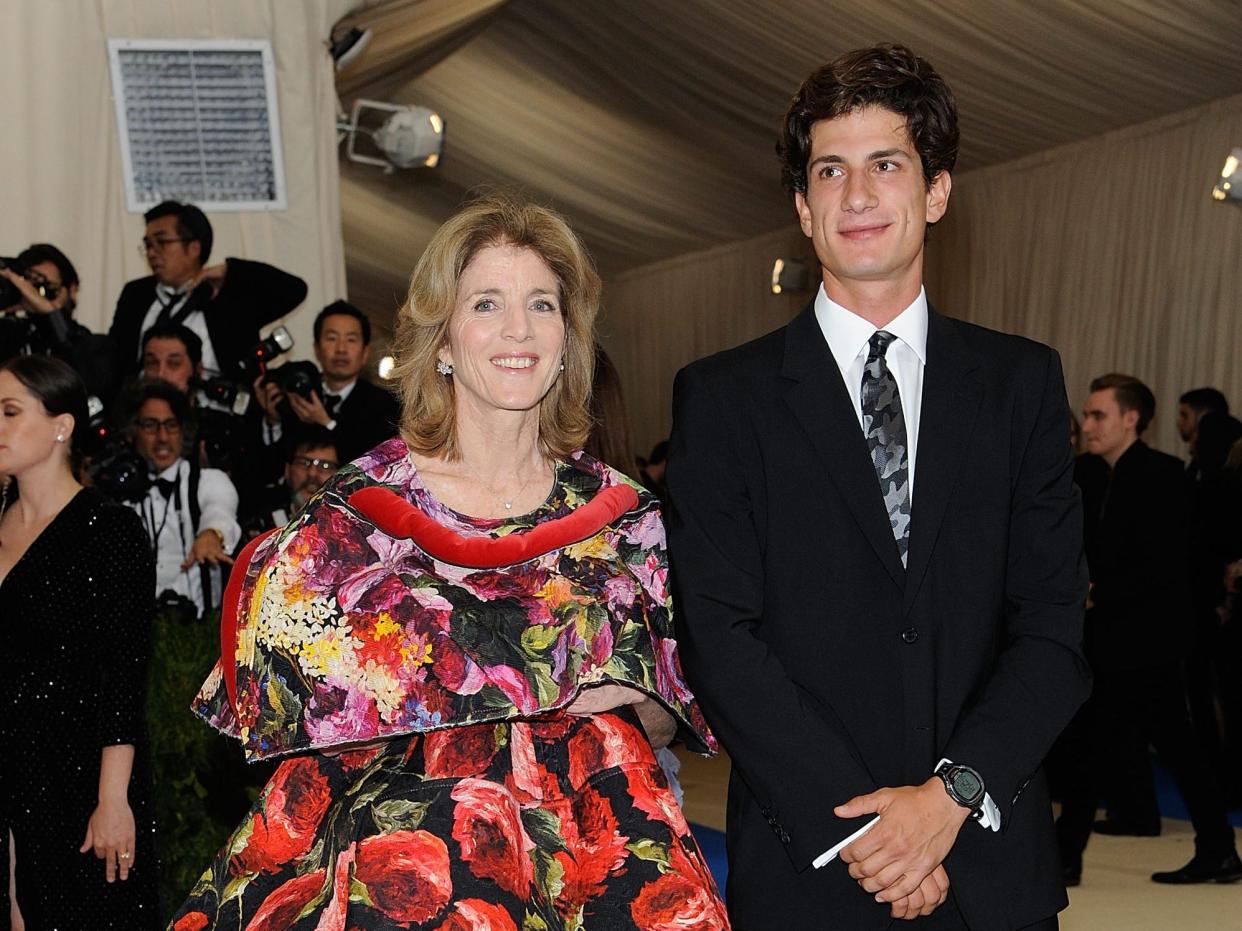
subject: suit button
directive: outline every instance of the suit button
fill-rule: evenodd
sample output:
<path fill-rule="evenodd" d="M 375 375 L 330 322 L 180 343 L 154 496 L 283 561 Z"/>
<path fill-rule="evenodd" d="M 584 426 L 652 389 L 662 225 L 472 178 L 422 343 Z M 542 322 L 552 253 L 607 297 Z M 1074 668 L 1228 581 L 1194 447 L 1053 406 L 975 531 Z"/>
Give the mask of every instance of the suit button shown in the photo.
<path fill-rule="evenodd" d="M 902 640 L 907 644 L 913 644 L 919 639 L 919 633 L 917 628 L 912 627 L 903 631 L 901 635 Z"/>

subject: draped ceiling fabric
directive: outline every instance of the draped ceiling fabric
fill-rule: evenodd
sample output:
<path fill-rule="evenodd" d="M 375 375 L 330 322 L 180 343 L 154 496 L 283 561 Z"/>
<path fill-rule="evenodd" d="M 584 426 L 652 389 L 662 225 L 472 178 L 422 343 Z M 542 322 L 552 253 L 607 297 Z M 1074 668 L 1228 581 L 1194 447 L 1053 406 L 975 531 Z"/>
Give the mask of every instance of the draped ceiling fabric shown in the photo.
<path fill-rule="evenodd" d="M 0 3 L 0 34 L 8 39 L 0 64 L 0 126 L 4 126 L 5 144 L 0 146 L 0 254 L 10 255 L 36 240 L 56 243 L 71 257 L 82 281 L 77 318 L 96 331 L 107 330 L 123 282 L 150 273 L 136 248 L 145 227 L 141 215 L 127 213 L 106 43 L 109 38 L 172 39 L 267 39 L 272 42 L 289 208 L 283 212 L 208 212 L 216 234 L 211 263 L 230 255 L 270 262 L 306 279 L 310 293 L 304 305 L 285 321 L 298 343 L 294 354 L 309 354 L 313 311 L 346 293 L 341 240 L 335 122 L 336 99 L 333 66 L 324 44 L 332 25 L 354 4 L 347 0 L 192 0 L 29 0 Z"/>
<path fill-rule="evenodd" d="M 508 3 L 409 1 L 371 5 L 349 19 L 376 29 L 372 45 L 337 78 L 345 109 L 360 96 L 431 106 L 446 119 L 445 151 L 439 167 L 386 174 L 367 166 L 342 164 L 346 259 L 351 294 L 382 322 L 391 312 L 430 231 L 478 184 L 512 185 L 563 210 L 588 241 L 606 278 L 628 269 L 774 230 L 789 220 L 772 149 L 780 116 L 799 81 L 816 66 L 846 50 L 884 40 L 904 42 L 933 62 L 955 89 L 962 114 L 963 146 L 959 172 L 996 164 L 1242 91 L 1242 13 L 1236 3 L 1186 3 L 1175 0 L 989 0 L 910 0 L 896 5 L 864 0 L 679 0 L 512 0 Z M 396 48 L 425 29 L 453 48 L 436 62 L 435 41 L 416 37 L 405 64 Z M 350 206 L 354 198 L 383 206 L 384 219 Z M 383 236 L 359 229 L 374 220 Z M 461 26 L 444 21 L 460 9 Z"/>
<path fill-rule="evenodd" d="M 772 153 L 780 118 L 797 83 L 816 66 L 851 48 L 883 41 L 903 42 L 933 62 L 954 89 L 961 113 L 962 148 L 949 218 L 933 238 L 929 282 L 932 296 L 956 315 L 1053 342 L 1065 354 L 1072 401 L 1081 404 L 1086 379 L 1109 368 L 1129 370 L 1152 381 L 1163 407 L 1152 438 L 1165 449 L 1179 450 L 1169 414 L 1180 389 L 1215 381 L 1242 406 L 1240 375 L 1227 362 L 1238 338 L 1238 209 L 1205 199 L 1229 147 L 1242 144 L 1236 98 L 1242 90 L 1242 10 L 1237 3 L 1184 3 L 1173 0 L 991 0 L 913 0 L 891 5 L 852 0 L 687 0 L 674 4 L 652 0 L 512 0 L 507 4 L 464 4 L 462 29 L 438 27 L 451 51 L 438 59 L 423 44 L 405 68 L 395 53 L 369 64 L 370 49 L 337 80 L 346 109 L 357 95 L 431 106 L 446 119 L 445 151 L 439 167 L 388 175 L 364 166 L 343 165 L 342 206 L 349 293 L 383 325 L 404 296 L 410 270 L 434 229 L 476 184 L 513 186 L 564 211 L 595 254 L 606 282 L 603 338 L 621 372 L 640 451 L 667 431 L 671 376 L 683 362 L 761 333 L 785 321 L 805 299 L 764 293 L 773 258 L 801 247 Z M 395 25 L 424 3 L 373 4 L 352 19 Z"/>

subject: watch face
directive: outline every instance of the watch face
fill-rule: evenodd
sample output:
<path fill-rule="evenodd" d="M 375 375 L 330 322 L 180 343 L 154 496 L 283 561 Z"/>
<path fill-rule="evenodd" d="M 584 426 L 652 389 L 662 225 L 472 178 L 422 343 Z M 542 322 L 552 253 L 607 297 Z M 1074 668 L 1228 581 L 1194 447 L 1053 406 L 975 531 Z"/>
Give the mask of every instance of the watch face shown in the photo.
<path fill-rule="evenodd" d="M 960 769 L 953 775 L 953 785 L 956 792 L 965 800 L 972 800 L 981 794 L 983 786 L 977 776 L 968 770 Z"/>

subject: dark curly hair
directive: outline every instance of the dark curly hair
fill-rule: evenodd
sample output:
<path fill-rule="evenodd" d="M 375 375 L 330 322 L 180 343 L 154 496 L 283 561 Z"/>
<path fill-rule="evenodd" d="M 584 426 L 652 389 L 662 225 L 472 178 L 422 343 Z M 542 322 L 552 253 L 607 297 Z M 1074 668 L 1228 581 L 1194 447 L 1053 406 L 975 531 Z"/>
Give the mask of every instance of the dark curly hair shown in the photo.
<path fill-rule="evenodd" d="M 952 171 L 957 159 L 959 139 L 956 104 L 951 90 L 930 64 L 902 45 L 884 44 L 849 52 L 811 74 L 795 93 L 784 120 L 777 152 L 782 164 L 782 184 L 791 197 L 796 193 L 806 193 L 812 126 L 818 121 L 840 117 L 870 106 L 880 106 L 904 118 L 912 141 L 921 161 L 925 182 L 929 186 L 942 171 Z"/>

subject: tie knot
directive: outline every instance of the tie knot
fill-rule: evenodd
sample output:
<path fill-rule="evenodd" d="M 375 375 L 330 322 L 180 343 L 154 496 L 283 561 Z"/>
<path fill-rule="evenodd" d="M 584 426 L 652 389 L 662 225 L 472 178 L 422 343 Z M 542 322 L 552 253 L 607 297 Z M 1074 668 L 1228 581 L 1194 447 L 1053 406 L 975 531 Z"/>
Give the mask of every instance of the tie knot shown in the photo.
<path fill-rule="evenodd" d="M 333 415 L 341 400 L 341 396 L 336 394 L 329 393 L 325 393 L 323 399 L 324 406 L 329 415 Z"/>
<path fill-rule="evenodd" d="M 870 349 L 869 358 L 884 358 L 888 347 L 896 338 L 892 333 L 882 330 L 878 330 L 869 338 L 869 345 Z"/>

